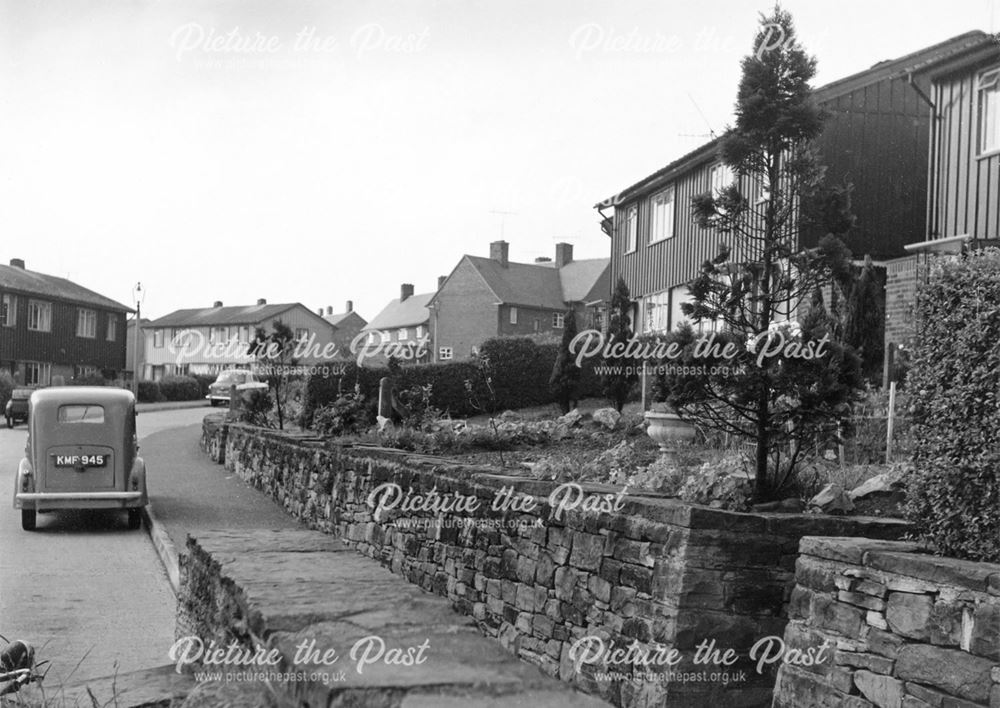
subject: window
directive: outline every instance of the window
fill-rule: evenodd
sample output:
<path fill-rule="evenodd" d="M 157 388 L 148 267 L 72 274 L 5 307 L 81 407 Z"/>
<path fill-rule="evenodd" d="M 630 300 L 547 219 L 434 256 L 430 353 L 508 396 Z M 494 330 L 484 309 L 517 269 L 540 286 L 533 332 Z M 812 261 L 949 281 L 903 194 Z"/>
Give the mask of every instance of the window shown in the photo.
<path fill-rule="evenodd" d="M 604 314 L 603 310 L 599 308 L 595 308 L 592 312 L 591 321 L 591 328 L 596 330 L 603 331 L 604 325 Z"/>
<path fill-rule="evenodd" d="M 249 326 L 241 326 L 239 329 L 239 341 L 244 344 L 249 343 L 249 338 L 250 334 L 249 330 Z"/>
<path fill-rule="evenodd" d="M 90 365 L 74 365 L 74 378 L 79 379 L 98 375 L 98 370 L 96 366 Z"/>
<path fill-rule="evenodd" d="M 300 342 L 308 340 L 310 334 L 308 329 L 302 328 L 296 328 L 294 335 L 295 336 L 295 340 Z"/>
<path fill-rule="evenodd" d="M 643 328 L 644 333 L 650 333 L 665 332 L 669 330 L 670 298 L 669 291 L 665 291 L 643 298 L 644 307 Z"/>
<path fill-rule="evenodd" d="M 552 320 L 552 327 L 556 329 L 560 329 L 564 327 L 564 321 L 565 317 L 563 313 L 553 313 Z"/>
<path fill-rule="evenodd" d="M 672 186 L 651 197 L 652 225 L 651 223 L 650 244 L 670 238 L 674 235 L 674 189 Z"/>
<path fill-rule="evenodd" d="M 398 341 L 408 340 L 408 328 L 401 328 L 398 333 Z"/>
<path fill-rule="evenodd" d="M 68 405 L 60 406 L 57 413 L 57 421 L 60 423 L 97 423 L 99 424 L 104 422 L 104 408 L 99 405 L 94 405 L 85 404 L 81 405 Z"/>
<path fill-rule="evenodd" d="M 979 151 L 980 154 L 1000 150 L 1000 67 L 980 74 L 978 82 Z"/>
<path fill-rule="evenodd" d="M 210 330 L 210 343 L 223 343 L 227 340 L 228 331 L 226 327 L 215 327 Z"/>
<path fill-rule="evenodd" d="M 118 318 L 114 313 L 108 315 L 108 320 L 106 332 L 106 341 L 117 341 L 117 324 Z"/>
<path fill-rule="evenodd" d="M 154 348 L 162 348 L 164 343 L 164 330 L 160 329 L 156 329 L 153 333 L 153 344 Z"/>
<path fill-rule="evenodd" d="M 717 163 L 711 167 L 709 174 L 710 188 L 713 196 L 717 196 L 725 188 L 731 185 L 734 180 L 734 176 L 730 167 L 723 163 Z"/>
<path fill-rule="evenodd" d="M 518 323 L 518 311 L 516 307 L 509 307 L 509 323 L 515 325 Z"/>
<path fill-rule="evenodd" d="M 76 332 L 76 336 L 88 338 L 96 338 L 96 333 L 97 315 L 96 311 L 87 309 L 77 309 L 78 316 Z"/>
<path fill-rule="evenodd" d="M 384 343 L 389 343 L 391 339 L 391 334 L 387 331 L 381 331 L 379 332 L 381 343 L 386 344 Z"/>
<path fill-rule="evenodd" d="M 0 326 L 14 327 L 16 323 L 16 296 L 8 294 L 4 294 L 0 303 Z"/>
<path fill-rule="evenodd" d="M 28 309 L 28 330 L 48 332 L 51 331 L 51 304 L 47 302 L 33 300 L 29 300 Z"/>
<path fill-rule="evenodd" d="M 51 365 L 48 363 L 32 362 L 25 362 L 25 385 L 49 385 L 51 376 Z"/>
<path fill-rule="evenodd" d="M 638 222 L 637 205 L 632 205 L 626 210 L 625 227 L 625 253 L 629 253 L 635 251 L 637 246 L 637 230 Z"/>
<path fill-rule="evenodd" d="M 424 337 L 425 333 L 424 327 L 423 325 L 419 325 L 416 329 L 416 335 L 415 335 L 417 339 L 421 339 Z"/>
<path fill-rule="evenodd" d="M 444 361 L 451 360 L 453 356 L 453 351 L 452 347 L 439 347 L 439 360 Z"/>

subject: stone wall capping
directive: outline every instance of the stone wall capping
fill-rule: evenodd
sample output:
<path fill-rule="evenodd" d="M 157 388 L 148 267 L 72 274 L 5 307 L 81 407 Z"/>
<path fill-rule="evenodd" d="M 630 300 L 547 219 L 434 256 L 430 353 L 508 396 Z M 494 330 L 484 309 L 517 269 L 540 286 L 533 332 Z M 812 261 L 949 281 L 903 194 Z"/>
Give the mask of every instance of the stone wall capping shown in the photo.
<path fill-rule="evenodd" d="M 913 577 L 939 585 L 952 585 L 983 592 L 987 591 L 990 575 L 1000 571 L 1000 565 L 927 555 L 921 558 L 919 563 L 914 563 L 912 554 L 903 549 L 897 550 L 881 550 L 871 549 L 865 554 L 865 565 L 876 569 Z"/>
<path fill-rule="evenodd" d="M 909 552 L 920 551 L 921 545 L 914 543 L 866 538 L 862 539 L 849 537 L 826 537 L 806 536 L 801 539 L 799 549 L 801 554 L 857 565 L 862 565 L 865 553 L 881 549 Z M 900 531 L 904 532 L 909 528 L 908 524 L 891 519 L 889 523 L 898 523 Z"/>

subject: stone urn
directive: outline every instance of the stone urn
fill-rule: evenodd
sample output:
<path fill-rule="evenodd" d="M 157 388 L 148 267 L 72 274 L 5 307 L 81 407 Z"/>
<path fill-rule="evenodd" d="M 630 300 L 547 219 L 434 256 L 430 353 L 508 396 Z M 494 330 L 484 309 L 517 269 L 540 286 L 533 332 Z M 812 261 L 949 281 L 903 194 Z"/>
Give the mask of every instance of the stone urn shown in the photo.
<path fill-rule="evenodd" d="M 689 442 L 695 437 L 695 427 L 690 423 L 683 420 L 673 411 L 665 409 L 660 410 L 652 409 L 645 412 L 644 417 L 648 422 L 647 433 L 651 439 L 659 445 L 661 451 L 670 452 L 671 446 L 679 442 Z"/>

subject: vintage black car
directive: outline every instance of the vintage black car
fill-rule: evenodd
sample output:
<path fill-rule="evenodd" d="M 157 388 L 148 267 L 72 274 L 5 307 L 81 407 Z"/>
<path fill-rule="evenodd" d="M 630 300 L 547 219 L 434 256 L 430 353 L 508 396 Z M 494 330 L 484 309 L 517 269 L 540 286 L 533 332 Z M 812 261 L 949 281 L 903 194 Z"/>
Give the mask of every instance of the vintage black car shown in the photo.
<path fill-rule="evenodd" d="M 26 388 L 15 388 L 5 406 L 4 414 L 7 427 L 12 428 L 19 422 L 23 422 L 28 420 L 28 401 L 34 389 Z"/>
<path fill-rule="evenodd" d="M 37 514 L 65 509 L 127 509 L 129 528 L 136 529 L 141 526 L 142 508 L 148 504 L 145 463 L 138 454 L 135 397 L 126 390 L 108 387 L 48 387 L 32 393 L 29 402 L 29 433 L 24 457 L 19 464 L 14 493 L 14 507 L 21 509 L 22 529 L 35 530 Z"/>

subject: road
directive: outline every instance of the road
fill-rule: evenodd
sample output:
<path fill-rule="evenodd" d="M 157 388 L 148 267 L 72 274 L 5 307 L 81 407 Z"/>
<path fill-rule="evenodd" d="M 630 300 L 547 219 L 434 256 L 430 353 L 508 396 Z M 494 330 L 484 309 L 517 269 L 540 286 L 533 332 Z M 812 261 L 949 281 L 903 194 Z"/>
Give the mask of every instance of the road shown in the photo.
<path fill-rule="evenodd" d="M 173 640 L 175 601 L 161 564 L 145 531 L 128 531 L 125 513 L 73 511 L 39 515 L 37 532 L 22 532 L 19 513 L 10 506 L 16 468 L 24 449 L 27 433 L 23 424 L 12 429 L 0 428 L 0 633 L 9 640 L 24 639 L 36 647 L 36 658 L 52 662 L 45 684 L 50 697 L 63 681 L 111 675 L 170 663 L 166 654 Z M 203 419 L 206 408 L 143 412 L 137 417 L 141 449 L 144 437 L 163 430 L 191 425 Z M 156 471 L 171 463 L 167 455 L 157 454 L 154 458 L 146 457 L 150 497 L 156 498 Z"/>

